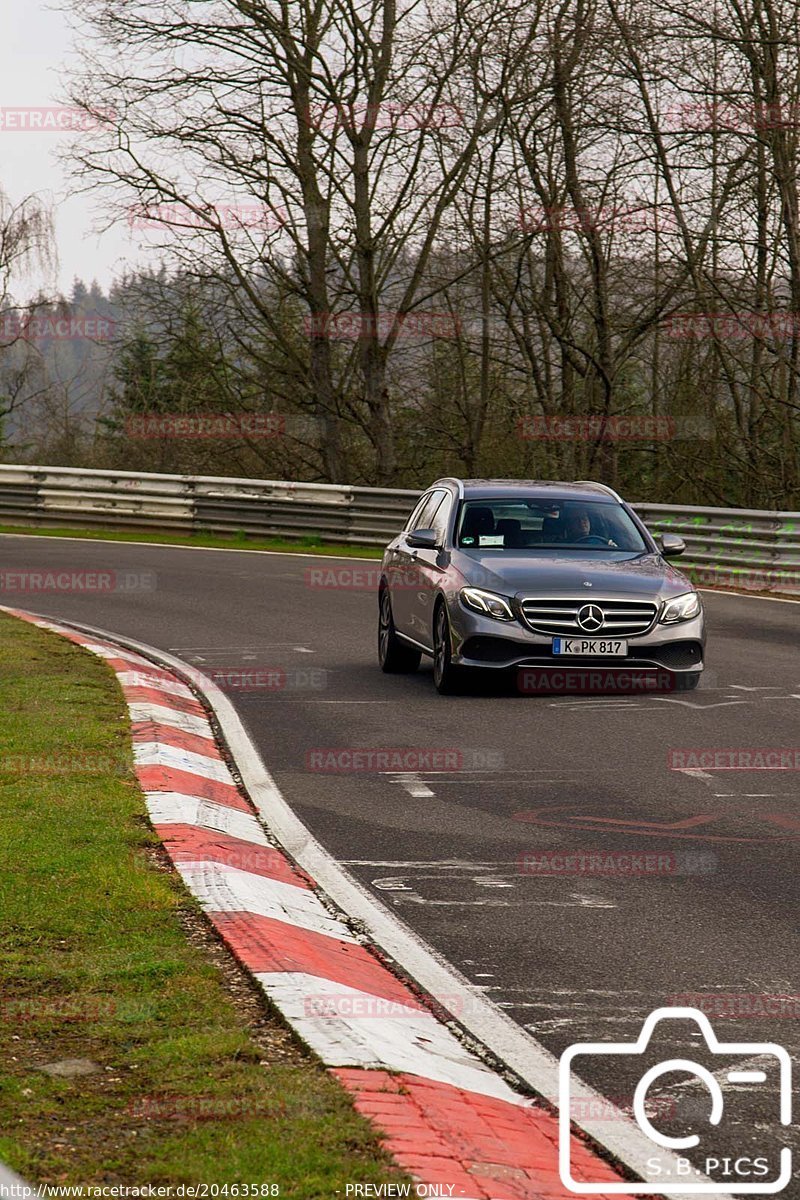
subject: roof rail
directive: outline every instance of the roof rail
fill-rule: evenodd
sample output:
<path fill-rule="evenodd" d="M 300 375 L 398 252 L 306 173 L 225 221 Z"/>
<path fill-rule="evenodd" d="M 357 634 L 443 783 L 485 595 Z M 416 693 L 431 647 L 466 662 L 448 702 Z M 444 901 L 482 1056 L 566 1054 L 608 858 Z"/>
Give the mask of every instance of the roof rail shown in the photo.
<path fill-rule="evenodd" d="M 589 485 L 600 489 L 615 498 L 618 502 L 623 503 L 622 499 L 616 491 L 607 485 L 591 480 L 580 480 L 575 482 L 579 485 Z"/>
<path fill-rule="evenodd" d="M 434 482 L 431 486 L 435 487 L 439 485 L 448 483 L 456 486 L 459 499 L 464 499 L 464 488 L 463 481 L 456 477 L 442 477 Z"/>

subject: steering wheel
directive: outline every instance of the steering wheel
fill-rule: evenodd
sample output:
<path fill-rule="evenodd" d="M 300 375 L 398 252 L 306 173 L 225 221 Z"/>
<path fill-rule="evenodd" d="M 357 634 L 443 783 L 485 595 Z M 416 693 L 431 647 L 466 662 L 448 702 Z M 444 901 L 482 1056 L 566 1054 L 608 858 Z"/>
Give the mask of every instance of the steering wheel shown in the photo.
<path fill-rule="evenodd" d="M 578 544 L 591 544 L 607 546 L 608 544 L 608 540 L 598 535 L 589 534 L 576 540 Z"/>

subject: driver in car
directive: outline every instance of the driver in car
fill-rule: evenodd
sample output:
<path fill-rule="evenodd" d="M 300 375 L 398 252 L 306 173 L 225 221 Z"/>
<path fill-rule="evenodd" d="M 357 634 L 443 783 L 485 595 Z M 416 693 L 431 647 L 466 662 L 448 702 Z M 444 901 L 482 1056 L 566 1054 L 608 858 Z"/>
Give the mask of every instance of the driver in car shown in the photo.
<path fill-rule="evenodd" d="M 586 510 L 578 508 L 570 511 L 567 515 L 565 529 L 565 541 L 574 542 L 590 537 L 592 528 L 590 517 Z"/>
<path fill-rule="evenodd" d="M 565 528 L 565 541 L 571 543 L 590 542 L 596 545 L 606 545 L 617 549 L 617 543 L 603 535 L 592 533 L 592 525 L 590 515 L 586 509 L 576 508 L 569 511 L 566 517 Z"/>

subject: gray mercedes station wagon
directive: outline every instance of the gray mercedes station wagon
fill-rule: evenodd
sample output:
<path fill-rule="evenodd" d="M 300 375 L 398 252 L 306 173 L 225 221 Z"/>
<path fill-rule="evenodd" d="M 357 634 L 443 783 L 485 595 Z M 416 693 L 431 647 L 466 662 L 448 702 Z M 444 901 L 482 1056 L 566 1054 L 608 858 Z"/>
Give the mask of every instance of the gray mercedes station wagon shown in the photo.
<path fill-rule="evenodd" d="M 656 687 L 695 688 L 702 670 L 705 638 L 702 604 L 690 581 L 666 560 L 684 552 L 684 541 L 672 533 L 655 540 L 632 509 L 612 489 L 595 482 L 542 482 L 441 478 L 418 501 L 402 532 L 388 546 L 383 557 L 379 590 L 379 662 L 385 673 L 415 672 L 423 654 L 433 658 L 434 683 L 441 694 L 460 691 L 469 671 L 531 668 L 564 674 L 565 667 L 635 672 Z"/>

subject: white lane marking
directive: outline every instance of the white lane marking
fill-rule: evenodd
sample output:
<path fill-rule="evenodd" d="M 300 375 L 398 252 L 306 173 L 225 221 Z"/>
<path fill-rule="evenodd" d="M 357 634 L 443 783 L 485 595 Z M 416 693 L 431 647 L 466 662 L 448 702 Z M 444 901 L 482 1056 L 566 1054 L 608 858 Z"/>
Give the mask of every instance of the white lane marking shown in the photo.
<path fill-rule="evenodd" d="M 382 892 L 399 893 L 398 898 L 393 901 L 394 906 L 406 903 L 436 907 L 521 907 L 531 905 L 564 908 L 584 907 L 599 908 L 616 908 L 617 904 L 601 897 L 579 893 L 569 893 L 567 899 L 539 899 L 529 896 L 523 899 L 504 899 L 483 897 L 460 899 L 429 899 L 421 896 L 403 876 L 378 878 L 372 881 L 375 888 Z M 494 886 L 514 888 L 517 884 L 498 881 L 471 880 L 472 883 L 485 884 L 489 882 Z M 418 876 L 413 882 L 420 883 Z"/>
<path fill-rule="evenodd" d="M 713 775 L 700 768 L 674 768 L 675 774 L 681 774 L 692 778 L 696 778 L 712 784 L 716 785 L 716 781 Z"/>
<path fill-rule="evenodd" d="M 519 1107 L 529 1107 L 533 1103 L 514 1092 L 501 1078 L 466 1049 L 447 1028 L 428 1012 L 421 1012 L 395 1004 L 396 1016 L 373 1015 L 390 1002 L 346 985 L 309 974 L 281 972 L 277 973 L 258 973 L 256 977 L 270 997 L 313 1050 L 330 1066 L 355 1066 L 409 1073 L 482 1095 L 496 1098 Z M 309 1015 L 315 1004 L 324 1002 L 324 996 L 330 996 L 337 1007 L 346 1010 L 348 1006 L 367 1015 L 327 1017 Z"/>
<path fill-rule="evenodd" d="M 312 558 L 323 562 L 334 561 L 345 561 L 365 563 L 381 563 L 381 553 L 374 556 L 339 554 L 318 554 L 289 550 L 243 549 L 228 547 L 211 547 L 193 546 L 180 543 L 169 543 L 146 541 L 132 541 L 109 538 L 99 538 L 91 537 L 92 544 L 121 546 L 134 546 L 145 547 L 151 550 L 167 549 L 172 550 L 184 550 L 194 553 L 198 552 L 232 554 L 241 554 L 296 558 Z M 62 536 L 54 534 L 21 534 L 1 533 L 0 537 L 23 539 L 54 540 L 59 542 L 80 541 L 84 543 L 88 540 L 84 537 Z M 119 635 L 95 630 L 95 635 L 119 639 Z M 90 627 L 83 626 L 88 632 Z M 294 576 L 282 576 L 287 579 Z"/>
<path fill-rule="evenodd" d="M 185 732 L 209 738 L 213 737 L 213 732 L 209 723 L 204 717 L 159 705 L 154 703 L 136 701 L 128 704 L 129 711 L 132 722 L 153 722 L 170 726 Z"/>
<path fill-rule="evenodd" d="M 400 867 L 417 869 L 452 870 L 462 870 L 466 871 L 481 870 L 490 870 L 504 866 L 519 866 L 519 861 L 517 857 L 512 859 L 479 861 L 457 860 L 452 859 L 444 860 L 340 860 L 341 865 L 348 865 L 382 867 Z"/>
<path fill-rule="evenodd" d="M 245 652 L 257 653 L 268 649 L 285 648 L 311 653 L 315 651 L 291 642 L 282 642 L 262 643 L 244 646 L 238 645 L 220 646 L 169 647 L 170 650 L 182 653 L 206 651 L 207 652 L 231 652 L 244 655 Z"/>
<path fill-rule="evenodd" d="M 674 704 L 698 710 L 709 710 L 714 708 L 737 705 L 746 704 L 747 701 L 738 699 L 732 700 L 724 700 L 707 704 L 667 697 L 657 696 L 653 696 L 652 700 L 664 703 Z"/>
<path fill-rule="evenodd" d="M 435 794 L 421 778 L 419 774 L 414 772 L 404 772 L 395 774 L 389 773 L 388 777 L 390 782 L 400 784 L 413 798 L 433 798 Z"/>
<path fill-rule="evenodd" d="M 270 845 L 265 833 L 257 819 L 254 815 L 205 799 L 172 792 L 148 792 L 144 794 L 153 824 L 184 824 L 206 829 L 260 845 Z"/>
<path fill-rule="evenodd" d="M 303 887 L 212 862 L 178 862 L 176 866 L 189 889 L 207 911 L 249 913 L 279 920 L 293 926 L 343 942 L 354 944 L 358 941 L 340 919 L 330 914 L 313 891 Z"/>
<path fill-rule="evenodd" d="M 777 685 L 759 685 L 755 686 L 747 685 L 730 684 L 729 687 L 733 690 L 738 690 L 750 692 L 773 690 L 780 690 Z"/>
<path fill-rule="evenodd" d="M 228 768 L 220 758 L 205 755 L 177 748 L 155 741 L 133 742 L 134 759 L 137 766 L 154 766 L 183 771 L 219 782 L 235 785 L 235 781 Z"/>
<path fill-rule="evenodd" d="M 260 692 L 254 697 L 258 700 L 279 700 L 283 704 L 368 704 L 374 708 L 376 704 L 396 704 L 394 700 L 308 700 L 302 696 L 287 696 L 284 692 L 270 691 L 268 692 Z"/>
<path fill-rule="evenodd" d="M 118 673 L 118 679 L 123 688 L 146 688 L 181 697 L 196 700 L 196 696 L 186 685 L 166 679 L 158 675 L 150 673 L 145 669 L 135 671 Z"/>
<path fill-rule="evenodd" d="M 202 694 L 214 712 L 249 795 L 261 817 L 285 850 L 351 920 L 357 920 L 367 936 L 400 964 L 430 995 L 451 998 L 443 1007 L 448 1008 L 476 1040 L 534 1090 L 555 1105 L 559 1094 L 559 1060 L 528 1032 L 483 995 L 457 968 L 431 947 L 352 876 L 327 852 L 292 810 L 268 770 L 229 697 L 210 680 L 203 683 Z M 648 1177 L 647 1161 L 652 1157 L 652 1143 L 633 1120 L 622 1113 L 614 1123 L 584 1115 L 572 1122 L 643 1179 Z M 179 672 L 191 672 L 190 665 L 149 645 L 85 625 L 75 626 L 85 632 L 117 642 L 155 658 L 158 662 Z M 591 1104 L 607 1105 L 607 1100 L 577 1076 L 571 1076 L 571 1094 L 591 1112 Z M 664 1151 L 660 1163 L 676 1176 L 680 1176 L 679 1158 Z M 718 1192 L 716 1200 L 732 1200 L 730 1193 Z M 685 1200 L 686 1194 L 672 1193 L 672 1200 Z"/>

